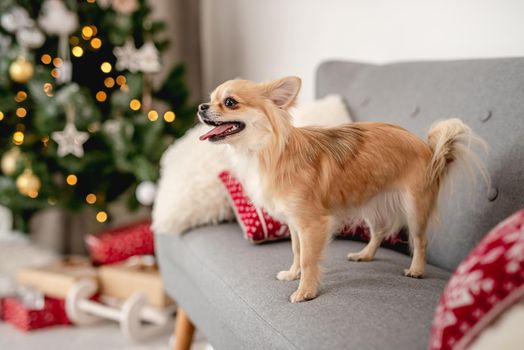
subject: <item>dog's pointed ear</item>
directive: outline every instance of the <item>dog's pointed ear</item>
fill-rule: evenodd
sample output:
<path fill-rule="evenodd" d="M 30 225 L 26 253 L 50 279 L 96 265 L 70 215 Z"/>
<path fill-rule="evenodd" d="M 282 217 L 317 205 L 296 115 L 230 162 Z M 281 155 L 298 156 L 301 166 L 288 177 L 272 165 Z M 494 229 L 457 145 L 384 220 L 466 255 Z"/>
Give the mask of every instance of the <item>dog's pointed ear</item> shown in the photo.
<path fill-rule="evenodd" d="M 269 98 L 272 102 L 280 108 L 286 109 L 294 105 L 301 86 L 301 78 L 294 76 L 289 76 L 276 80 L 268 82 L 263 84 L 264 91 L 264 95 Z"/>

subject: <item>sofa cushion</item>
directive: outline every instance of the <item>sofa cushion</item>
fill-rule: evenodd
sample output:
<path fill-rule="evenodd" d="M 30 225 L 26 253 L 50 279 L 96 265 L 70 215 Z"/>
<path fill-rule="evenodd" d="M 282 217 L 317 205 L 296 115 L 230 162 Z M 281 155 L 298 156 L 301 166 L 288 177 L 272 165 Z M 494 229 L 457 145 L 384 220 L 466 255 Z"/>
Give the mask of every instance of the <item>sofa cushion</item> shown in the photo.
<path fill-rule="evenodd" d="M 284 239 L 290 238 L 290 234 L 288 226 L 269 215 L 264 208 L 255 206 L 245 192 L 241 183 L 228 171 L 224 171 L 218 174 L 228 193 L 231 205 L 233 207 L 237 221 L 242 229 L 245 238 L 255 244 Z M 370 241 L 370 233 L 369 228 L 364 224 L 352 223 L 341 228 L 336 234 L 339 237 L 364 241 Z M 408 247 L 408 238 L 406 233 L 403 231 L 387 235 L 382 244 L 394 246 L 401 250 L 407 251 Z"/>
<path fill-rule="evenodd" d="M 524 80 L 524 58 L 509 58 L 505 59 L 492 59 L 428 62 L 411 62 L 390 64 L 381 66 L 348 62 L 331 61 L 323 63 L 317 71 L 317 97 L 333 94 L 342 94 L 355 121 L 382 121 L 400 125 L 426 139 L 427 130 L 434 121 L 451 117 L 460 118 L 485 140 L 490 145 L 490 155 L 486 164 L 492 178 L 493 188 L 488 188 L 480 180 L 477 187 L 472 187 L 466 176 L 455 178 L 453 198 L 441 202 L 441 224 L 430 229 L 428 262 L 452 271 L 467 254 L 493 226 L 524 205 L 524 187 L 521 182 L 524 177 Z"/>
<path fill-rule="evenodd" d="M 345 240 L 334 240 L 329 247 L 323 264 L 326 269 L 319 298 L 305 303 L 291 304 L 288 297 L 297 287 L 298 281 L 282 282 L 275 279 L 277 272 L 289 267 L 292 257 L 290 241 L 254 246 L 242 238 L 238 224 L 221 224 L 192 230 L 183 235 L 156 235 L 156 248 L 166 289 L 188 313 L 196 325 L 217 349 L 426 349 L 434 311 L 441 292 L 449 276 L 447 271 L 428 265 L 426 279 L 414 279 L 403 277 L 402 272 L 410 263 L 409 256 L 384 248 L 379 250 L 375 261 L 366 263 L 349 262 L 345 259 L 348 252 L 363 248 L 363 243 Z"/>

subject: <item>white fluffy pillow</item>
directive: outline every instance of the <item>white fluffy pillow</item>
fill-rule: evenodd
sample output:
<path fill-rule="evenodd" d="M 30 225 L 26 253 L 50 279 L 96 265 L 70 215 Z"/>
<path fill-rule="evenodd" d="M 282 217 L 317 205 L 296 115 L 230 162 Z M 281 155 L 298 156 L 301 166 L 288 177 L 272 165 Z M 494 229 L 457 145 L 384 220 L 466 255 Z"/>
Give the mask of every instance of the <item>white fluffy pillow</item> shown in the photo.
<path fill-rule="evenodd" d="M 156 197 L 152 214 L 152 228 L 155 233 L 162 233 L 179 234 L 191 228 L 207 224 L 215 224 L 222 221 L 232 220 L 234 216 L 232 209 L 229 204 L 227 194 L 218 177 L 218 173 L 228 168 L 224 150 L 225 145 L 216 145 L 199 140 L 199 136 L 208 131 L 209 127 L 202 125 L 198 125 L 193 128 L 166 150 L 161 161 L 161 168 Z"/>
<path fill-rule="evenodd" d="M 179 234 L 191 228 L 199 226 L 234 220 L 234 213 L 228 201 L 227 192 L 217 176 L 220 172 L 229 168 L 228 161 L 225 156 L 224 145 L 217 145 L 200 141 L 198 137 L 210 128 L 201 124 L 190 130 L 165 151 L 161 161 L 161 172 L 152 217 L 153 221 L 152 228 L 157 233 Z M 317 125 L 324 126 L 334 126 L 352 121 L 341 96 L 331 95 L 322 99 L 306 105 L 291 112 L 295 126 Z"/>
<path fill-rule="evenodd" d="M 293 124 L 298 127 L 307 126 L 335 126 L 347 123 L 352 121 L 343 98 L 338 95 L 329 95 L 321 99 L 297 108 L 297 109 L 291 111 L 293 118 Z"/>

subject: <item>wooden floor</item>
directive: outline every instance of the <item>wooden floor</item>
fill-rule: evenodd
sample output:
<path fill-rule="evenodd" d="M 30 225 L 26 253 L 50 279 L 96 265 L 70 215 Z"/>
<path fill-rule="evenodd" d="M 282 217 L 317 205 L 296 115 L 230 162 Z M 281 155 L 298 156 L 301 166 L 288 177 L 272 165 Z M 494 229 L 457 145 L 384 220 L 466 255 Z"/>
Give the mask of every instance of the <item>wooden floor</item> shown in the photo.
<path fill-rule="evenodd" d="M 0 321 L 0 349 L 32 350 L 37 349 L 70 350 L 144 350 L 171 350 L 169 344 L 170 336 L 173 334 L 169 332 L 164 335 L 153 338 L 146 342 L 138 343 L 133 343 L 124 338 L 116 323 L 109 322 L 87 327 L 55 327 L 29 332 L 22 332 L 7 323 Z M 203 337 L 197 333 L 194 341 L 190 350 L 202 350 L 206 349 L 207 343 Z"/>

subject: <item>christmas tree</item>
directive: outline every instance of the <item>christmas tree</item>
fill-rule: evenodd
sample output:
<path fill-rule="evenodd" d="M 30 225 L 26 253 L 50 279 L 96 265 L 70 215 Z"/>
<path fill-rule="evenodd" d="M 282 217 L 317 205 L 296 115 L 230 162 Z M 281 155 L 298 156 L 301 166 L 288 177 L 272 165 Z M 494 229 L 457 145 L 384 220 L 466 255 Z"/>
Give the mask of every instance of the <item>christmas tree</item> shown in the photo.
<path fill-rule="evenodd" d="M 180 136 L 193 124 L 195 108 L 188 103 L 188 92 L 183 81 L 184 71 L 181 65 L 174 66 L 161 87 L 153 89 L 152 78 L 162 67 L 159 54 L 168 43 L 164 36 L 165 23 L 151 20 L 147 0 L 93 0 L 63 1 L 1 0 L 0 5 L 0 155 L 1 163 L 0 184 L 0 204 L 12 209 L 17 228 L 24 229 L 30 217 L 37 211 L 51 206 L 80 211 L 87 206 L 96 207 L 96 219 L 101 222 L 108 220 L 107 205 L 115 200 L 126 200 L 131 208 L 151 204 L 151 195 L 135 196 L 136 189 L 143 193 L 158 178 L 158 165 L 162 153 L 175 138 Z"/>

